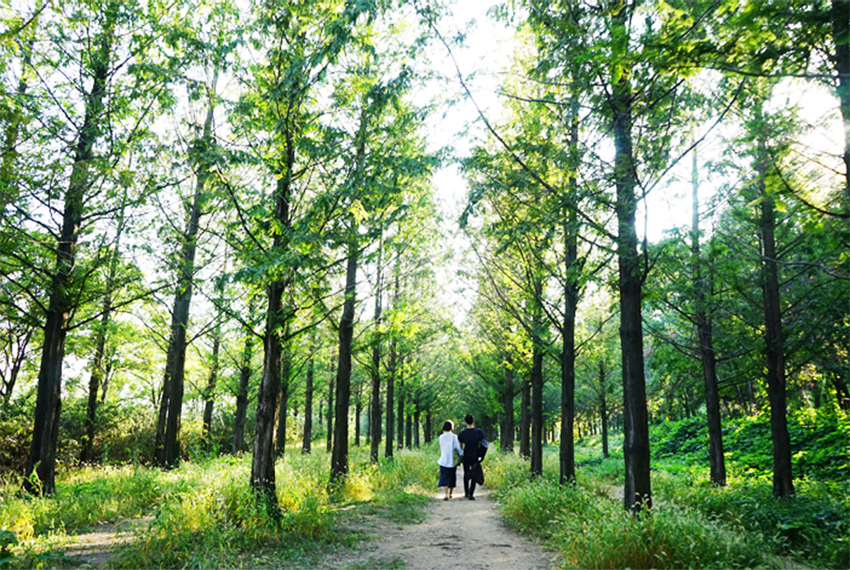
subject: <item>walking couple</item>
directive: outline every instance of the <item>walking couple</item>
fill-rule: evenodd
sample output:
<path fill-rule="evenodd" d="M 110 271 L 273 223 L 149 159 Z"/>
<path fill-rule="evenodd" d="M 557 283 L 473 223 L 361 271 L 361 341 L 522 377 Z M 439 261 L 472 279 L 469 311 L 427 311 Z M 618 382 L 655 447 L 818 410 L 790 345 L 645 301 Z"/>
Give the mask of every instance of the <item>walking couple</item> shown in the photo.
<path fill-rule="evenodd" d="M 440 477 L 438 486 L 443 487 L 445 492 L 443 500 L 450 500 L 456 483 L 456 466 L 454 462 L 454 451 L 458 452 L 461 457 L 464 469 L 464 487 L 465 495 L 468 500 L 475 500 L 474 493 L 476 484 L 483 484 L 484 480 L 481 461 L 486 453 L 488 443 L 481 429 L 474 427 L 474 418 L 473 414 L 467 414 L 464 420 L 467 427 L 457 435 L 453 434 L 454 424 L 448 420 L 443 424 L 443 433 L 438 437 L 441 453 L 438 463 L 440 467 Z"/>

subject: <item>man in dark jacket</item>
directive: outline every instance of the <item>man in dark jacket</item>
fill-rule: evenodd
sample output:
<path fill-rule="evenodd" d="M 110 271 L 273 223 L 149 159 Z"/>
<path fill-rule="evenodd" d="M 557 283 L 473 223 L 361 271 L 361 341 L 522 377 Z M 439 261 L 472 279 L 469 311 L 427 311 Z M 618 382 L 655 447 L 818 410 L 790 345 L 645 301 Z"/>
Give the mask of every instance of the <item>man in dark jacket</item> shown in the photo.
<path fill-rule="evenodd" d="M 473 496 L 476 484 L 475 479 L 475 470 L 480 469 L 480 460 L 481 454 L 478 447 L 485 438 L 482 430 L 478 428 L 474 427 L 474 416 L 471 414 L 467 414 L 464 420 L 467 426 L 458 436 L 458 439 L 463 446 L 464 452 L 463 451 L 462 461 L 464 469 L 464 487 L 466 498 L 470 500 L 475 500 Z"/>

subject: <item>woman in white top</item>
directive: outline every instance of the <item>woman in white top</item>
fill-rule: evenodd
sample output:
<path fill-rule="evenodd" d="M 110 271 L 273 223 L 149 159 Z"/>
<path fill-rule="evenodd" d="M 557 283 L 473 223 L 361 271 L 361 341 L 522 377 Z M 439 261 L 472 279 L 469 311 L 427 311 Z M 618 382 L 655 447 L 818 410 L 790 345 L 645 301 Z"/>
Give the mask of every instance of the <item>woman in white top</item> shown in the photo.
<path fill-rule="evenodd" d="M 451 500 L 453 489 L 456 485 L 456 466 L 454 462 L 454 451 L 456 451 L 462 456 L 463 452 L 457 437 L 453 432 L 454 427 L 453 422 L 447 420 L 444 424 L 442 429 L 443 433 L 438 438 L 441 454 L 438 464 L 440 467 L 440 476 L 438 486 L 444 487 L 445 493 L 443 500 Z"/>

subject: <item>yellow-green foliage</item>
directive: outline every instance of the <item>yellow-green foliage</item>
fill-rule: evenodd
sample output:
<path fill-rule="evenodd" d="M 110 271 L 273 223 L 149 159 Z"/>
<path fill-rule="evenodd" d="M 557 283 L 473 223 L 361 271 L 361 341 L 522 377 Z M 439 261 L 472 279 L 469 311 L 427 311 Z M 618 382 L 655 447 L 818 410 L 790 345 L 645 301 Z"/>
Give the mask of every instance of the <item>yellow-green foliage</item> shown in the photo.
<path fill-rule="evenodd" d="M 86 467 L 61 474 L 57 484 L 57 492 L 54 496 L 37 498 L 19 494 L 19 482 L 7 482 L 0 491 L 0 528 L 14 532 L 20 540 L 28 540 L 38 534 L 59 530 L 78 530 L 98 523 L 137 517 L 150 510 L 163 496 L 167 486 L 162 480 L 162 474 L 149 469 L 130 466 L 108 467 Z"/>

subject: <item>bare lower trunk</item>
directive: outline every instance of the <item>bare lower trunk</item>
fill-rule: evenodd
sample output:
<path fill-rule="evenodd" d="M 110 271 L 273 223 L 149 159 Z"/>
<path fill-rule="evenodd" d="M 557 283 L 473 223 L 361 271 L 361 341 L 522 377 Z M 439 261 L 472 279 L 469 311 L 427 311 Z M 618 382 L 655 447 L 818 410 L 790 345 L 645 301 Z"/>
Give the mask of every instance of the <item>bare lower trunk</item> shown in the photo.
<path fill-rule="evenodd" d="M 348 472 L 348 457 L 349 453 L 348 438 L 348 416 L 350 401 L 350 388 L 352 365 L 352 352 L 354 323 L 356 299 L 356 276 L 359 249 L 356 236 L 352 236 L 348 249 L 346 276 L 345 301 L 339 327 L 339 360 L 336 381 L 336 420 L 334 426 L 334 440 L 331 461 L 331 481 L 335 482 L 346 476 Z"/>
<path fill-rule="evenodd" d="M 281 518 L 282 514 L 276 496 L 274 439 L 275 417 L 278 406 L 278 399 L 280 392 L 282 351 L 280 333 L 283 318 L 281 304 L 285 285 L 278 280 L 269 285 L 266 325 L 264 341 L 264 366 L 258 396 L 253 447 L 251 478 L 251 486 L 256 495 L 263 501 L 273 518 Z"/>
<path fill-rule="evenodd" d="M 521 398 L 520 425 L 520 434 L 519 438 L 520 444 L 520 456 L 524 458 L 529 458 L 531 454 L 531 440 L 530 436 L 531 428 L 531 416 L 530 412 L 531 404 L 531 379 L 529 377 L 523 379 Z"/>
<path fill-rule="evenodd" d="M 781 315 L 779 286 L 775 240 L 775 216 L 772 196 L 768 196 L 764 188 L 767 171 L 766 160 L 762 159 L 757 166 L 759 177 L 759 193 L 762 198 L 760 205 L 761 215 L 761 235 L 763 246 L 762 273 L 763 285 L 768 394 L 771 410 L 771 436 L 773 447 L 773 494 L 778 497 L 790 497 L 794 492 L 792 473 L 790 438 L 787 425 L 786 383 L 784 355 L 784 344 Z"/>
<path fill-rule="evenodd" d="M 397 430 L 398 436 L 397 449 L 401 450 L 404 446 L 404 428 L 405 406 L 406 393 L 404 385 L 403 373 L 399 371 L 398 382 L 399 392 L 398 396 L 397 415 Z M 399 357 L 400 369 L 402 360 Z"/>
<path fill-rule="evenodd" d="M 313 415 L 313 391 L 314 369 L 314 360 L 313 355 L 314 349 L 311 345 L 311 354 L 307 366 L 305 385 L 305 405 L 302 448 L 302 453 L 307 454 L 311 454 L 312 425 Z"/>
<path fill-rule="evenodd" d="M 607 392 L 606 387 L 607 383 L 604 362 L 601 358 L 598 364 L 598 377 L 600 389 L 599 407 L 600 413 L 602 433 L 603 457 L 608 459 L 609 455 L 608 426 Z"/>
<path fill-rule="evenodd" d="M 219 326 L 215 333 L 213 344 L 213 351 L 211 357 L 211 368 L 209 374 L 207 386 L 204 394 L 205 398 L 205 405 L 203 419 L 203 432 L 205 445 L 208 452 L 213 449 L 212 436 L 212 420 L 218 374 L 219 362 L 219 355 L 221 340 L 221 330 Z"/>
<path fill-rule="evenodd" d="M 504 453 L 513 452 L 514 425 L 514 411 L 513 407 L 514 393 L 514 370 L 510 365 L 510 361 L 504 366 L 504 375 L 505 379 L 504 388 L 501 395 L 501 402 L 503 410 L 500 426 L 500 451 Z"/>
<path fill-rule="evenodd" d="M 542 396 L 543 386 L 543 352 L 538 337 L 533 344 L 531 383 L 532 430 L 531 445 L 530 472 L 531 477 L 537 477 L 542 475 L 542 455 L 543 433 L 544 429 Z"/>
<path fill-rule="evenodd" d="M 328 390 L 328 410 L 326 416 L 327 425 L 326 428 L 326 451 L 330 454 L 332 450 L 333 434 L 333 425 L 335 406 L 334 407 L 336 369 L 336 353 L 334 352 L 331 358 L 331 366 Z"/>
<path fill-rule="evenodd" d="M 247 332 L 244 344 L 242 358 L 240 369 L 240 375 L 236 403 L 236 410 L 234 422 L 233 445 L 233 453 L 247 451 L 248 448 L 245 441 L 245 430 L 248 402 L 248 390 L 251 373 L 251 362 L 253 355 L 253 346 L 254 338 L 250 331 Z"/>
<path fill-rule="evenodd" d="M 389 369 L 387 379 L 386 402 L 386 428 L 385 457 L 389 459 L 393 457 L 395 435 L 394 430 L 395 425 L 394 422 L 394 384 L 396 369 L 396 342 L 394 337 L 390 344 Z"/>
<path fill-rule="evenodd" d="M 575 319 L 578 301 L 577 270 L 577 216 L 574 207 L 566 213 L 564 227 L 565 251 L 564 319 L 562 324 L 561 379 L 561 424 L 559 458 L 560 462 L 560 485 L 575 482 L 574 422 L 575 418 Z M 574 131 L 571 137 L 576 145 L 577 135 Z"/>
<path fill-rule="evenodd" d="M 374 337 L 372 341 L 371 399 L 370 406 L 370 460 L 374 463 L 378 463 L 381 435 L 381 387 L 380 363 L 381 359 L 381 316 L 382 312 L 381 249 L 379 249 L 377 267 L 375 308 L 374 309 Z"/>
<path fill-rule="evenodd" d="M 276 454 L 279 458 L 285 454 L 288 413 L 288 406 L 290 391 L 290 377 L 292 365 L 292 354 L 291 341 L 287 339 L 282 349 L 281 362 L 281 370 L 280 393 L 278 415 L 278 424 L 276 442 Z M 285 337 L 288 336 L 288 327 L 284 325 Z"/>

